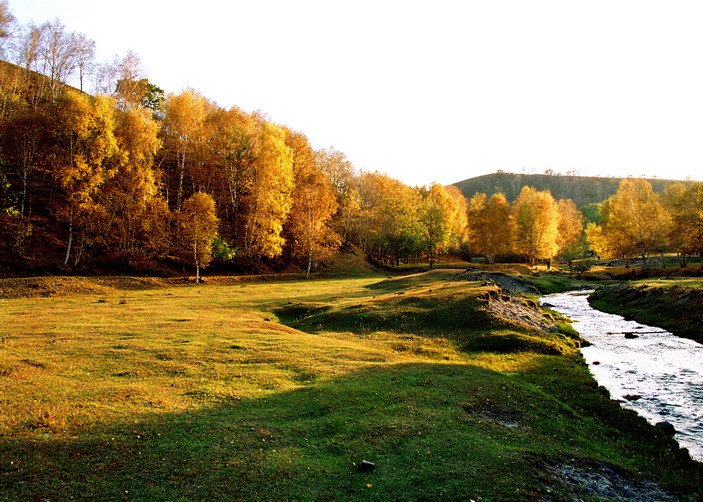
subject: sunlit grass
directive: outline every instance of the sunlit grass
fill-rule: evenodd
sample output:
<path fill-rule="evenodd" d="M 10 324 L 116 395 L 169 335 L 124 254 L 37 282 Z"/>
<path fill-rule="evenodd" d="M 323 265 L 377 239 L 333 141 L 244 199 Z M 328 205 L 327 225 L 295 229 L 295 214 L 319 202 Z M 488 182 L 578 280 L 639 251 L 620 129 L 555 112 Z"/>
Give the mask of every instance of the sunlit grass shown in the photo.
<path fill-rule="evenodd" d="M 107 280 L 91 294 L 0 300 L 0 500 L 91 498 L 156 500 L 247 499 L 365 499 L 474 498 L 518 500 L 563 489 L 550 484 L 538 465 L 542 458 L 600 458 L 634 471 L 648 472 L 681 489 L 693 490 L 687 469 L 668 459 L 668 475 L 658 466 L 670 453 L 650 437 L 646 424 L 614 405 L 597 390 L 569 341 L 558 334 L 545 335 L 494 319 L 477 298 L 491 287 L 461 279 L 458 270 L 435 271 L 404 277 L 366 277 L 290 282 L 241 283 L 222 280 L 200 285 L 161 284 L 149 289 L 124 289 Z M 363 460 L 374 461 L 377 469 L 364 474 L 355 468 Z M 526 350 L 523 337 L 539 350 Z M 562 347 L 564 355 L 543 348 Z"/>

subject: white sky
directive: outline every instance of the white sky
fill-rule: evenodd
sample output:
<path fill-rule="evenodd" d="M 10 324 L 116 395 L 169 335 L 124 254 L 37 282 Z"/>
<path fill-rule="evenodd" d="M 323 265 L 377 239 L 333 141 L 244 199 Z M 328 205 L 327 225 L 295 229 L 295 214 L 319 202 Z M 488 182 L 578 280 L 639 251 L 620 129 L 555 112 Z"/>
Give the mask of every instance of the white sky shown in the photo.
<path fill-rule="evenodd" d="M 598 0 L 583 1 L 469 0 L 398 1 L 272 0 L 193 1 L 161 0 L 9 0 L 10 9 L 22 24 L 60 18 L 68 30 L 79 31 L 96 41 L 100 60 L 132 50 L 140 55 L 149 81 L 173 93 L 192 87 L 225 108 L 233 104 L 247 111 L 262 110 L 273 121 L 305 133 L 315 148 L 336 147 L 361 169 L 384 172 L 413 186 L 436 181 L 447 184 L 501 169 L 510 172 L 576 171 L 581 175 L 638 176 L 703 179 L 703 5 L 702 1 Z"/>

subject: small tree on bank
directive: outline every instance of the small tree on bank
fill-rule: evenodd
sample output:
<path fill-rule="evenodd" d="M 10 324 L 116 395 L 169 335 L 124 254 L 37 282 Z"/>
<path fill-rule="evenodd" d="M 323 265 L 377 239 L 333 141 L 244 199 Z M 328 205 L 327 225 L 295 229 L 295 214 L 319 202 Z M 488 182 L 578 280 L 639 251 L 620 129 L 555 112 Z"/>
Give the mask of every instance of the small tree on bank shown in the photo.
<path fill-rule="evenodd" d="M 180 214 L 181 240 L 183 246 L 184 256 L 190 256 L 196 268 L 196 283 L 200 283 L 200 269 L 208 266 L 212 259 L 212 247 L 218 232 L 219 221 L 216 216 L 214 199 L 208 194 L 201 192 L 197 192 L 183 203 L 183 209 Z"/>

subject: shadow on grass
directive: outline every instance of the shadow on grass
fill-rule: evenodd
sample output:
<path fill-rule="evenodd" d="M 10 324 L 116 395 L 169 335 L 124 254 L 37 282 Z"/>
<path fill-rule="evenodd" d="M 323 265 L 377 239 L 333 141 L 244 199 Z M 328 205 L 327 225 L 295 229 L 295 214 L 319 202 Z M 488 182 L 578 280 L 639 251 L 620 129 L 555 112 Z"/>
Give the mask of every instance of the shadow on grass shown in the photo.
<path fill-rule="evenodd" d="M 224 499 L 277 500 L 409 500 L 460 499 L 525 500 L 560 491 L 540 468 L 542 459 L 566 457 L 597 458 L 661 476 L 662 464 L 676 487 L 693 491 L 703 479 L 700 467 L 679 458 L 670 439 L 658 436 L 638 416 L 620 409 L 597 390 L 573 381 L 571 391 L 579 390 L 578 398 L 552 394 L 547 374 L 554 375 L 554 389 L 560 376 L 553 369 L 567 371 L 568 361 L 543 355 L 526 380 L 465 364 L 408 364 L 373 366 L 334 379 L 317 381 L 295 390 L 268 394 L 255 399 L 234 399 L 216 404 L 206 403 L 187 412 L 127 417 L 120 421 L 60 435 L 51 431 L 0 439 L 0 492 L 2 500 L 62 500 L 80 498 L 104 500 L 220 500 Z M 375 468 L 365 473 L 357 469 L 363 459 L 375 463 Z"/>

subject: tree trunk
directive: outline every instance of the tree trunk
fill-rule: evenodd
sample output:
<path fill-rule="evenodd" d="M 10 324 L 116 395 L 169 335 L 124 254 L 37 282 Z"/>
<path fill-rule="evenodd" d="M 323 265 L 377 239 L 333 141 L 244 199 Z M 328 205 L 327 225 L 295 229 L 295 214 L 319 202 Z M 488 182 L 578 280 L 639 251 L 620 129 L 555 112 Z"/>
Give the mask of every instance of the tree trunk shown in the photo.
<path fill-rule="evenodd" d="M 82 233 L 81 238 L 80 244 L 78 248 L 78 251 L 75 257 L 74 263 L 74 267 L 78 267 L 77 266 L 80 261 L 84 247 L 84 242 L 85 238 L 84 233 Z"/>
<path fill-rule="evenodd" d="M 179 154 L 179 185 L 177 195 L 177 209 L 179 212 L 182 208 L 183 185 L 185 170 L 186 148 L 183 144 L 182 150 Z"/>
<path fill-rule="evenodd" d="M 73 210 L 72 207 L 70 211 L 69 224 L 69 236 L 68 240 L 67 249 L 64 261 L 64 265 L 67 265 L 69 260 L 72 248 L 73 234 Z"/>
<path fill-rule="evenodd" d="M 308 262 L 308 264 L 306 274 L 306 279 L 309 279 L 312 265 L 312 257 L 309 257 Z"/>
<path fill-rule="evenodd" d="M 195 280 L 196 284 L 199 283 L 200 279 L 200 269 L 199 265 L 198 254 L 197 240 L 196 238 L 194 245 L 194 259 L 196 267 L 196 276 Z"/>

